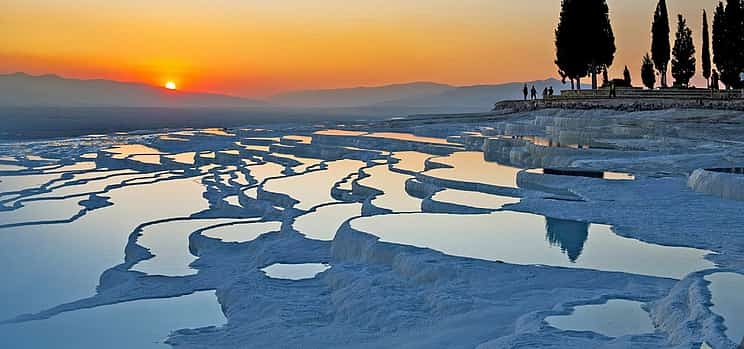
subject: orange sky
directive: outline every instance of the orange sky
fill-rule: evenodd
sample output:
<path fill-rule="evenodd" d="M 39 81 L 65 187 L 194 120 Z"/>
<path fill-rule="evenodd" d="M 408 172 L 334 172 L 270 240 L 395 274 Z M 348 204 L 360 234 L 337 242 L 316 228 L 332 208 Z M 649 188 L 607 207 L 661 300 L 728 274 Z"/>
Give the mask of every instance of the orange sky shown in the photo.
<path fill-rule="evenodd" d="M 530 80 L 555 76 L 553 35 L 561 0 L 514 1 L 510 0 L 371 0 L 359 1 L 337 0 L 189 0 L 131 0 L 125 1 L 75 0 L 5 0 L 0 15 L 0 73 L 23 71 L 35 74 L 54 73 L 67 77 L 111 79 L 161 85 L 172 79 L 184 90 L 217 92 L 250 97 L 260 97 L 287 90 L 342 87 L 414 81 L 432 81 L 459 85 Z M 612 75 L 619 75 L 624 65 L 629 65 L 637 83 L 640 59 L 650 45 L 650 22 L 657 0 L 609 0 L 618 49 Z M 671 18 L 682 12 L 692 27 L 699 50 L 701 8 L 713 9 L 717 0 L 668 0 Z"/>

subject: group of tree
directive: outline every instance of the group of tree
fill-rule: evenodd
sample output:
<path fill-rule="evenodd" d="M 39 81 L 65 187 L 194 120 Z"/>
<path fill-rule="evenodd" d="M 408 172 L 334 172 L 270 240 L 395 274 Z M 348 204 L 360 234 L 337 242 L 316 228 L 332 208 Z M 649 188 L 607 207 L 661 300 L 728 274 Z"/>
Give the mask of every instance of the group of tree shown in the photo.
<path fill-rule="evenodd" d="M 597 74 L 608 69 L 613 63 L 616 50 L 615 39 L 609 16 L 609 8 L 605 0 L 562 0 L 562 5 L 559 24 L 555 31 L 556 58 L 555 62 L 559 69 L 559 73 L 564 80 L 569 79 L 573 87 L 581 88 L 580 80 L 588 75 L 592 77 L 592 88 L 598 88 Z"/>
<path fill-rule="evenodd" d="M 671 73 L 675 80 L 674 87 L 687 87 L 691 78 L 695 75 L 697 61 L 695 57 L 696 50 L 693 42 L 692 31 L 688 26 L 686 20 L 682 15 L 678 15 L 677 28 L 673 47 L 670 46 L 670 33 L 668 12 L 665 0 L 659 0 L 654 15 L 652 26 L 651 60 L 660 77 L 660 83 L 663 88 L 668 87 L 667 76 L 668 65 L 671 58 Z M 641 71 L 644 76 L 644 85 L 649 88 L 653 88 L 655 84 L 655 77 L 650 76 L 651 72 L 648 54 L 643 60 Z M 706 74 L 706 62 L 705 53 L 707 49 L 706 36 L 704 28 L 703 59 L 703 74 Z M 704 12 L 704 27 L 707 27 L 707 20 Z"/>
<path fill-rule="evenodd" d="M 562 0 L 559 24 L 555 31 L 556 58 L 555 62 L 564 81 L 569 78 L 573 87 L 580 88 L 580 80 L 587 76 L 592 76 L 592 87 L 597 88 L 597 74 L 601 72 L 607 82 L 607 70 L 612 65 L 616 51 L 615 40 L 609 16 L 609 10 L 606 0 Z M 739 76 L 744 70 L 744 0 L 721 0 L 715 10 L 712 27 L 712 46 L 711 43 L 707 13 L 703 10 L 701 63 L 702 73 L 709 85 L 712 76 L 720 76 L 720 80 L 729 88 L 744 88 Z M 693 32 L 682 15 L 678 15 L 674 44 L 671 46 L 670 25 L 666 0 L 659 0 L 653 18 L 651 52 L 643 57 L 641 69 L 641 79 L 647 88 L 652 88 L 656 85 L 658 73 L 660 83 L 663 88 L 668 87 L 667 74 L 671 65 L 671 72 L 675 87 L 687 87 L 695 74 L 697 65 L 696 50 L 693 40 Z M 630 74 L 626 67 L 624 78 L 630 85 Z M 714 73 L 713 63 L 719 73 Z M 713 58 L 711 62 L 711 48 Z"/>
<path fill-rule="evenodd" d="M 740 80 L 740 75 L 744 70 L 744 2 L 740 0 L 727 0 L 725 6 L 721 1 L 715 10 L 713 22 L 713 61 L 720 74 L 721 81 L 729 88 L 743 88 L 742 83 Z"/>
<path fill-rule="evenodd" d="M 739 75 L 744 71 L 744 0 L 726 0 L 726 4 L 720 1 L 715 11 L 712 29 L 713 35 L 713 63 L 711 59 L 711 46 L 707 12 L 703 10 L 701 66 L 703 76 L 706 80 L 709 87 L 712 75 L 712 62 L 720 72 L 720 79 L 728 88 L 737 88 L 742 87 Z M 652 25 L 652 44 L 651 52 L 653 65 L 661 78 L 661 87 L 667 87 L 666 74 L 671 52 L 672 75 L 675 80 L 675 86 L 686 87 L 696 71 L 695 49 L 692 38 L 692 31 L 687 25 L 682 15 L 678 15 L 678 25 L 673 49 L 669 45 L 669 21 L 665 0 L 659 0 Z M 655 77 L 650 76 L 648 56 L 643 59 L 642 72 L 645 87 L 653 88 L 655 84 Z"/>
<path fill-rule="evenodd" d="M 713 60 L 711 62 L 711 42 L 707 12 L 703 10 L 702 27 L 702 45 L 701 60 L 702 75 L 706 80 L 709 88 L 711 84 L 711 77 L 716 76 L 713 86 L 717 88 L 718 77 L 729 88 L 739 88 L 744 87 L 740 79 L 740 75 L 744 70 L 744 0 L 726 0 L 726 4 L 721 0 L 715 10 L 712 28 L 713 38 L 712 42 Z M 683 17 L 679 15 L 674 47 L 671 51 L 672 57 L 672 75 L 675 79 L 675 86 L 687 87 L 695 72 L 696 66 L 695 49 L 692 39 L 692 32 Z M 666 67 L 669 61 L 669 23 L 665 0 L 659 0 L 652 27 L 652 49 L 653 63 L 661 78 L 661 87 L 667 87 L 666 80 Z M 644 81 L 644 85 L 650 88 L 654 88 L 655 80 L 648 76 Z M 648 74 L 648 61 L 644 58 L 642 73 Z M 712 69 L 712 63 L 716 63 L 717 73 Z"/>

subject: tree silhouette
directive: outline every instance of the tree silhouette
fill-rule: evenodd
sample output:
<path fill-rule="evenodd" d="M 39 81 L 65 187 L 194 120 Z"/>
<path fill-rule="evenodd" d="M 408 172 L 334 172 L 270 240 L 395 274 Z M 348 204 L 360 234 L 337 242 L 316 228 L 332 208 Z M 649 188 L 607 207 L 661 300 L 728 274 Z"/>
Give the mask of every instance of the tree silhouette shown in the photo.
<path fill-rule="evenodd" d="M 643 58 L 641 70 L 641 75 L 644 86 L 650 89 L 653 89 L 656 82 L 656 79 L 654 69 L 654 64 L 648 52 Z"/>
<path fill-rule="evenodd" d="M 727 0 L 725 11 L 724 21 L 725 27 L 724 31 L 726 48 L 726 54 L 724 66 L 719 68 L 721 71 L 721 80 L 728 86 L 732 88 L 739 88 L 741 85 L 739 74 L 744 71 L 744 4 L 739 0 Z"/>
<path fill-rule="evenodd" d="M 691 78 L 695 75 L 696 67 L 695 49 L 692 36 L 692 30 L 688 27 L 685 18 L 680 14 L 678 17 L 678 24 L 673 51 L 672 68 L 672 75 L 675 80 L 675 86 L 683 87 L 687 87 Z"/>
<path fill-rule="evenodd" d="M 654 64 L 661 77 L 661 83 L 662 87 L 667 87 L 667 77 L 666 77 L 668 65 L 670 58 L 670 34 L 668 13 L 665 0 L 659 0 L 654 16 L 652 27 L 652 42 L 651 53 Z"/>
<path fill-rule="evenodd" d="M 725 84 L 727 88 L 738 88 L 743 86 L 738 75 L 744 70 L 744 33 L 744 4 L 739 0 L 727 0 L 724 8 L 723 2 L 719 2 L 714 15 L 713 26 L 713 50 L 714 62 L 720 74 L 720 80 Z"/>
<path fill-rule="evenodd" d="M 712 68 L 711 63 L 710 44 L 708 23 L 707 14 L 705 10 L 703 10 L 702 47 L 702 74 L 706 81 L 706 87 L 710 87 L 710 83 L 711 71 Z"/>
<path fill-rule="evenodd" d="M 726 40 L 726 34 L 725 11 L 723 3 L 720 1 L 715 10 L 712 29 L 713 39 L 713 61 L 721 74 L 727 65 L 728 53 L 728 43 Z"/>
<path fill-rule="evenodd" d="M 584 47 L 585 58 L 589 65 L 589 70 L 592 76 L 592 85 L 593 89 L 597 89 L 597 75 L 601 70 L 609 68 L 612 64 L 614 60 L 614 56 L 616 52 L 615 39 L 609 16 L 609 9 L 606 0 L 579 0 L 582 3 L 584 28 L 581 36 L 577 37 L 576 40 L 580 40 L 585 44 Z"/>
<path fill-rule="evenodd" d="M 555 31 L 556 58 L 555 63 L 558 67 L 560 76 L 565 80 L 566 78 L 570 79 L 572 87 L 581 88 L 580 81 L 581 78 L 587 76 L 589 69 L 587 62 L 582 55 L 583 45 L 580 39 L 583 35 L 584 29 L 582 26 L 582 2 L 586 0 L 563 0 L 561 4 L 561 10 L 559 23 Z"/>
<path fill-rule="evenodd" d="M 625 66 L 623 74 L 624 79 L 627 87 L 632 87 L 632 79 L 630 71 L 627 66 Z"/>

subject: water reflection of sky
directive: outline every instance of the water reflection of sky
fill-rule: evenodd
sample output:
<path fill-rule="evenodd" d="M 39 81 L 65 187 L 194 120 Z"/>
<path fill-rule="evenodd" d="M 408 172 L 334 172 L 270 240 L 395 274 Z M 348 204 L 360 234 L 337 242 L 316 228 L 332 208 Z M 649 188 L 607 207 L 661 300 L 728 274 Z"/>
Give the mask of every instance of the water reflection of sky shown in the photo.
<path fill-rule="evenodd" d="M 305 235 L 308 239 L 323 240 L 333 240 L 338 229 L 344 221 L 351 217 L 359 216 L 361 214 L 362 204 L 358 203 L 350 203 L 346 204 L 337 204 L 324 206 L 319 208 L 315 211 L 304 215 L 297 218 L 293 225 L 295 229 Z"/>
<path fill-rule="evenodd" d="M 204 187 L 190 179 L 184 179 L 130 187 L 123 190 L 114 190 L 107 194 L 114 205 L 90 212 L 78 220 L 68 224 L 39 225 L 2 229 L 0 236 L 0 264 L 5 267 L 3 285 L 0 289 L 0 318 L 4 319 L 23 313 L 35 312 L 56 305 L 92 295 L 103 271 L 122 262 L 124 248 L 129 234 L 139 223 L 162 218 L 186 216 L 207 208 L 206 202 L 201 196 Z M 34 209 L 23 219 L 34 220 L 49 217 L 50 208 L 62 212 L 78 211 L 81 207 L 76 204 L 79 198 L 65 201 L 61 205 L 70 207 L 58 208 L 51 206 L 41 206 Z"/>
<path fill-rule="evenodd" d="M 503 165 L 497 163 L 484 161 L 482 152 L 456 152 L 449 156 L 434 158 L 432 161 L 450 166 L 453 168 L 439 168 L 423 172 L 427 175 L 434 177 L 468 182 L 481 183 L 512 188 L 517 188 L 516 175 L 522 169 Z"/>
<path fill-rule="evenodd" d="M 591 225 L 548 219 L 538 215 L 503 211 L 485 215 L 402 214 L 360 218 L 352 221 L 352 228 L 378 236 L 383 241 L 430 248 L 451 255 L 520 264 L 539 264 L 623 272 L 680 279 L 690 272 L 712 267 L 713 263 L 702 258 L 709 252 L 690 248 L 660 246 L 618 236 L 607 225 Z"/>
<path fill-rule="evenodd" d="M 710 310 L 723 317 L 726 328 L 726 335 L 734 342 L 738 344 L 744 342 L 744 275 L 726 272 L 716 273 L 706 276 L 705 279 L 710 282 L 709 288 L 712 296 L 711 301 L 713 305 Z"/>
<path fill-rule="evenodd" d="M 286 264 L 276 263 L 261 269 L 269 278 L 279 279 L 294 280 L 294 281 L 314 278 L 318 274 L 330 268 L 329 264 L 319 263 Z"/>
<path fill-rule="evenodd" d="M 633 301 L 616 299 L 612 299 L 603 304 L 580 306 L 576 307 L 571 314 L 563 316 L 553 316 L 545 319 L 552 326 L 563 330 L 584 331 L 590 331 L 598 333 L 611 337 L 617 337 L 627 335 L 634 335 L 654 332 L 654 327 L 648 313 L 642 309 L 642 303 Z"/>
<path fill-rule="evenodd" d="M 364 166 L 364 162 L 356 160 L 341 160 L 328 162 L 328 169 L 321 171 L 314 171 L 300 175 L 270 180 L 265 183 L 264 190 L 275 193 L 284 193 L 301 202 L 294 207 L 301 209 L 306 210 L 318 205 L 335 201 L 330 194 L 331 189 L 335 183 L 351 173 L 356 172 L 360 167 Z"/>
<path fill-rule="evenodd" d="M 143 300 L 111 305 L 61 314 L 50 319 L 7 325 L 0 325 L 0 348 L 27 349 L 52 348 L 59 349 L 101 348 L 112 349 L 165 349 L 171 347 L 163 343 L 166 338 L 173 330 L 185 328 L 194 328 L 223 325 L 226 321 L 214 292 L 207 291 L 170 299 Z"/>
<path fill-rule="evenodd" d="M 198 157 L 200 171 L 215 171 L 207 177 L 214 180 L 207 197 L 224 195 L 232 214 L 241 210 L 237 195 L 242 189 L 248 197 L 257 198 L 258 187 L 245 188 L 270 178 L 261 188 L 269 192 L 284 193 L 300 201 L 295 207 L 311 212 L 284 221 L 309 239 L 332 241 L 339 226 L 349 218 L 361 215 L 362 203 L 340 203 L 331 196 L 331 188 L 343 178 L 352 178 L 341 186 L 349 191 L 357 177 L 351 174 L 376 161 L 379 165 L 363 170 L 371 176 L 359 180 L 359 184 L 384 191 L 370 203 L 399 212 L 420 211 L 422 201 L 405 193 L 405 182 L 414 176 L 390 171 L 385 159 L 328 161 L 328 169 L 279 178 L 288 167 L 299 173 L 323 161 L 292 155 L 297 149 L 310 147 L 311 136 L 286 136 L 225 139 L 229 149 L 210 147 L 187 149 L 179 144 L 171 155 L 149 146 L 135 144 L 107 145 L 104 154 L 121 161 L 122 167 L 143 164 L 164 166 L 161 172 L 140 173 L 134 170 L 111 170 L 74 174 L 67 181 L 117 175 L 74 186 L 66 186 L 35 198 L 99 191 L 125 180 L 139 179 L 132 184 L 152 180 L 155 174 L 169 179 L 177 174 L 166 167 L 174 163 L 193 164 Z M 122 262 L 128 235 L 139 223 L 168 218 L 186 219 L 192 214 L 208 209 L 202 176 L 120 189 L 105 193 L 114 206 L 100 208 L 71 223 L 7 228 L 0 230 L 0 264 L 5 267 L 4 283 L 0 290 L 0 320 L 24 313 L 33 312 L 92 295 L 103 271 Z M 430 248 L 452 255 L 521 264 L 540 264 L 680 278 L 690 272 L 714 266 L 702 258 L 708 251 L 655 245 L 615 235 L 608 226 L 548 218 L 531 214 L 505 211 L 484 215 L 402 214 L 353 219 L 351 226 L 378 236 L 384 241 Z M 132 302 L 63 314 L 51 319 L 0 327 L 0 347 L 94 347 L 105 337 L 109 348 L 154 348 L 173 329 L 221 324 L 224 320 L 212 291 L 189 296 L 160 300 Z M 161 275 L 193 275 L 188 237 L 194 230 L 222 223 L 235 223 L 238 219 L 194 219 L 163 222 L 143 228 L 137 242 L 156 256 L 133 266 L 134 270 Z M 457 152 L 447 156 L 437 156 L 432 161 L 452 167 L 427 170 L 424 175 L 438 178 L 516 188 L 516 176 L 520 169 L 485 161 L 482 152 Z M 615 300 L 602 305 L 578 307 L 572 315 L 551 318 L 551 325 L 568 329 L 586 329 L 612 335 L 612 330 L 640 333 L 648 329 L 628 329 L 604 320 L 632 322 L 644 314 L 637 303 Z M 77 203 L 89 197 L 85 195 L 64 200 L 28 202 L 24 208 L 0 213 L 0 224 L 69 218 L 84 208 Z M 204 230 L 203 235 L 229 242 L 248 242 L 267 232 L 280 230 L 282 222 L 241 218 L 240 223 Z M 447 189 L 434 194 L 433 200 L 477 207 L 496 209 L 519 199 L 475 192 Z M 89 170 L 96 167 L 96 163 L 88 161 L 48 170 L 56 174 L 0 177 L 0 192 L 36 186 L 69 171 Z M 312 278 L 331 267 L 322 263 L 276 264 L 260 269 L 270 278 L 297 280 Z M 740 309 L 729 290 L 741 287 L 716 279 L 720 274 L 709 275 L 715 305 L 733 329 L 741 322 L 729 309 Z M 447 140 L 392 132 L 372 133 L 326 129 L 314 135 L 377 137 L 382 145 L 385 139 L 445 145 Z M 434 156 L 416 151 L 380 152 L 401 160 L 391 167 L 416 173 L 424 170 L 425 160 Z M 218 138 L 233 137 L 232 133 L 216 129 L 169 133 L 181 144 L 193 136 Z M 238 159 L 247 149 L 253 151 L 251 159 Z M 37 332 L 47 335 L 25 340 Z M 169 135 L 160 135 L 160 140 L 168 140 Z M 251 181 L 241 171 L 250 172 Z"/>

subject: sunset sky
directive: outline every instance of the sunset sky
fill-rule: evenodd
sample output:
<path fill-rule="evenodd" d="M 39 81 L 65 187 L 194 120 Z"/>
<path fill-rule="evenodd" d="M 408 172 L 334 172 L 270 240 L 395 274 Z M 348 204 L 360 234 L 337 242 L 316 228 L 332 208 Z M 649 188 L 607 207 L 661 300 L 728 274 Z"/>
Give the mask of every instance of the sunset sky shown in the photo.
<path fill-rule="evenodd" d="M 560 7 L 560 0 L 430 0 L 426 1 L 396 0 L 283 0 L 279 1 L 253 0 L 139 0 L 117 1 L 83 0 L 5 0 L 0 11 L 0 74 L 21 71 L 36 74 L 52 73 L 75 78 L 97 78 L 141 82 L 161 86 L 172 80 L 183 90 L 216 92 L 249 97 L 261 97 L 288 90 L 343 87 L 417 81 L 432 81 L 459 85 L 531 80 L 555 76 L 553 34 Z M 636 82 L 640 82 L 639 69 L 641 57 L 649 50 L 651 19 L 657 0 L 609 0 L 618 49 L 612 74 L 619 75 L 626 64 L 630 67 Z M 678 12 L 689 18 L 699 52 L 702 8 L 708 9 L 710 16 L 718 0 L 668 0 L 673 32 Z"/>

